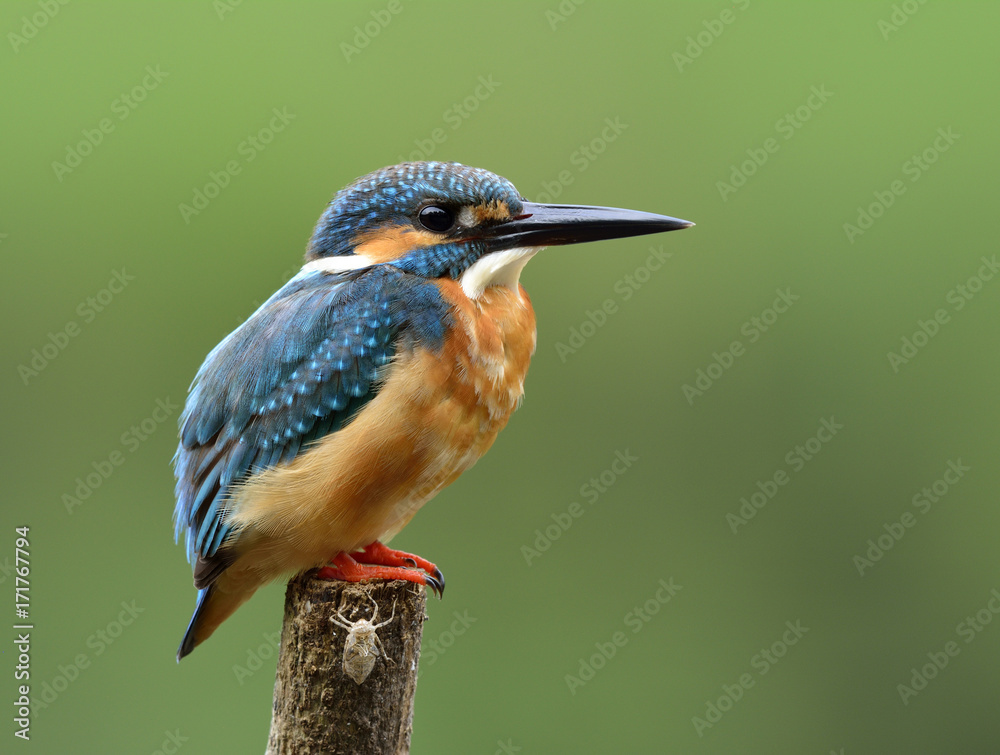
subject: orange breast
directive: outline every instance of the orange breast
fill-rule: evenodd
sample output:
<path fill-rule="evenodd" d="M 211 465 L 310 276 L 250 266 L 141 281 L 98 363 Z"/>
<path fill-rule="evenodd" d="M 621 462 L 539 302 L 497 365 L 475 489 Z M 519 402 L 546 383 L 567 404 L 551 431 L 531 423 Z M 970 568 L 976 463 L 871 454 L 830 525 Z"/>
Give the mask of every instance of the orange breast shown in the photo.
<path fill-rule="evenodd" d="M 443 297 L 451 306 L 454 325 L 447 337 L 441 354 L 418 348 L 406 370 L 412 382 L 407 391 L 415 420 L 425 441 L 417 455 L 409 486 L 411 493 L 401 497 L 386 523 L 383 539 L 397 533 L 427 500 L 469 468 L 488 450 L 523 397 L 525 376 L 536 344 L 535 316 L 526 292 L 502 287 L 489 287 L 478 299 L 470 300 L 456 281 L 437 281 Z"/>
<path fill-rule="evenodd" d="M 402 529 L 423 504 L 475 463 L 489 448 L 523 397 L 523 383 L 536 342 L 534 313 L 526 293 L 499 286 L 487 288 L 477 300 L 470 300 L 457 282 L 447 280 L 436 282 L 455 320 L 440 352 L 421 347 L 401 348 L 378 395 L 347 426 L 325 438 L 288 465 L 257 474 L 235 496 L 232 519 L 242 530 L 240 538 L 249 547 L 243 556 L 258 574 L 274 574 L 323 564 L 341 550 L 355 550 L 377 539 L 385 542 Z"/>
<path fill-rule="evenodd" d="M 519 286 L 517 291 L 501 286 L 487 288 L 479 298 L 470 300 L 457 282 L 446 280 L 437 283 L 444 299 L 450 304 L 455 323 L 446 340 L 438 371 L 432 380 L 458 412 L 459 405 L 471 416 L 479 418 L 482 424 L 480 434 L 496 433 L 503 427 L 523 396 L 523 383 L 536 343 L 535 316 L 526 292 Z"/>

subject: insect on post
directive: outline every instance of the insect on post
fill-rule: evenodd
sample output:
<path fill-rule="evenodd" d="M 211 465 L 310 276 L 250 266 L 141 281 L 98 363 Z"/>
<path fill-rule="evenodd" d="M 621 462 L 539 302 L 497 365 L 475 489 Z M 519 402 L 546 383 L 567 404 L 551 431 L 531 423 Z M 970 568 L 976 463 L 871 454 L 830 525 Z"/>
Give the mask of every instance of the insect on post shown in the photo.
<path fill-rule="evenodd" d="M 355 622 L 349 622 L 341 613 L 339 608 L 336 616 L 330 616 L 330 622 L 349 631 L 344 643 L 343 666 L 345 673 L 360 685 L 367 679 L 374 667 L 377 657 L 381 654 L 388 663 L 395 663 L 388 656 L 377 634 L 378 629 L 392 622 L 395 618 L 396 601 L 393 602 L 392 616 L 388 620 L 376 624 L 378 616 L 378 604 L 368 595 L 374 606 L 371 619 L 361 619 Z"/>

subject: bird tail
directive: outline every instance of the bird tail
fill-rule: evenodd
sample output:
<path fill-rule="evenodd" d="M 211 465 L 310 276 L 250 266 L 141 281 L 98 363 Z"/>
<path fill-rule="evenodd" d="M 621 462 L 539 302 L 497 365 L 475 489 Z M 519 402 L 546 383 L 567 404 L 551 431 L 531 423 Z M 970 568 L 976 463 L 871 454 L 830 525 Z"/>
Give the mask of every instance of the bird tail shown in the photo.
<path fill-rule="evenodd" d="M 210 637 L 217 627 L 231 615 L 247 600 L 252 596 L 256 589 L 256 584 L 250 589 L 227 591 L 220 588 L 221 579 L 215 583 L 199 590 L 195 609 L 177 652 L 177 661 L 188 655 L 197 646 Z"/>
<path fill-rule="evenodd" d="M 197 604 L 177 652 L 177 661 L 188 655 L 207 635 L 199 638 L 199 629 L 202 624 L 202 618 L 211 596 L 214 591 L 214 585 L 198 590 Z"/>

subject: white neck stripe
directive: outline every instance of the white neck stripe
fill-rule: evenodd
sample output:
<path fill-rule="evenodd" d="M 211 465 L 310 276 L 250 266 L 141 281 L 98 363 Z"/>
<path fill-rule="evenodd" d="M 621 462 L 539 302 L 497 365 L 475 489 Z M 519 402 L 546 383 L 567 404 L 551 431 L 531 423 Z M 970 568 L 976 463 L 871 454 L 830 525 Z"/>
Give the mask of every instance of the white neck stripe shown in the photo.
<path fill-rule="evenodd" d="M 304 265 L 301 272 L 305 273 L 312 272 L 321 272 L 334 273 L 355 270 L 373 266 L 377 263 L 365 255 L 340 255 L 338 256 L 323 257 L 310 261 Z"/>

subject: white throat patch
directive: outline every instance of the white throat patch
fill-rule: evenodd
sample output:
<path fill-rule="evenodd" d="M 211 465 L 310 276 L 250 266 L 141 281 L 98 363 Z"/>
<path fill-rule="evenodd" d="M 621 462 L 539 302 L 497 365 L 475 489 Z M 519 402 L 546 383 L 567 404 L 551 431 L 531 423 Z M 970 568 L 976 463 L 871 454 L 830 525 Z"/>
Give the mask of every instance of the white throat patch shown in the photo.
<path fill-rule="evenodd" d="M 461 274 L 459 281 L 465 294 L 471 299 L 476 299 L 490 286 L 505 286 L 517 292 L 521 272 L 527 263 L 542 247 L 523 247 L 510 249 L 485 255 Z"/>

